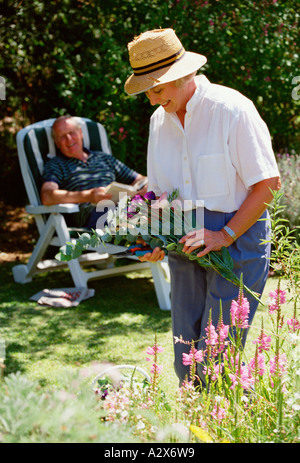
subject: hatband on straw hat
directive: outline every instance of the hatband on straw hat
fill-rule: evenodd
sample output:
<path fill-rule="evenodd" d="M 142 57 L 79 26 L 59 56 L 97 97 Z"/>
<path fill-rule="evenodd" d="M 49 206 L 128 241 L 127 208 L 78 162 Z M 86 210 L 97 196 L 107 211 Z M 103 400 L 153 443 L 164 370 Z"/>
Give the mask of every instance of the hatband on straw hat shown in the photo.
<path fill-rule="evenodd" d="M 205 56 L 193 52 L 189 52 L 185 50 L 173 29 L 158 29 L 146 32 L 141 34 L 128 44 L 129 58 L 133 73 L 126 81 L 125 86 L 125 90 L 128 94 L 133 95 L 144 92 L 151 88 L 162 83 L 170 82 L 190 74 L 196 71 L 205 64 L 207 60 Z"/>

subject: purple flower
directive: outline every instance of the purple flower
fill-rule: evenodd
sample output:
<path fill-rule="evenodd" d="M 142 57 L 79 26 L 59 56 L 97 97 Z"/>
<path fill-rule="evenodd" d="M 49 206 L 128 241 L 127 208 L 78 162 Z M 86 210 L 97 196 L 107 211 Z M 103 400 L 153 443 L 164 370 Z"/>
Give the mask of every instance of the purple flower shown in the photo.
<path fill-rule="evenodd" d="M 152 191 L 147 192 L 144 196 L 144 199 L 147 200 L 151 201 L 152 200 L 156 200 L 156 196 L 154 192 Z"/>
<path fill-rule="evenodd" d="M 130 218 L 131 218 L 137 214 L 140 210 L 142 203 L 144 203 L 144 200 L 142 196 L 140 195 L 135 195 L 128 206 L 127 213 L 127 217 Z"/>
<path fill-rule="evenodd" d="M 142 201 L 144 200 L 143 196 L 142 196 L 138 194 L 134 196 L 131 201 L 133 202 L 137 202 Z"/>

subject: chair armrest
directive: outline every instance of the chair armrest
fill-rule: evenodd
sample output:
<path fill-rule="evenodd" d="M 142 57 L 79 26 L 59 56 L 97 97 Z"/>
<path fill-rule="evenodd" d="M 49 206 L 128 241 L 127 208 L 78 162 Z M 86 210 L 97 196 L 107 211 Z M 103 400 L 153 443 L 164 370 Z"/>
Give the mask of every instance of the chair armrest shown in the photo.
<path fill-rule="evenodd" d="M 48 206 L 40 205 L 28 205 L 25 207 L 26 211 L 27 212 L 31 214 L 37 214 L 58 213 L 71 213 L 78 212 L 79 208 L 78 204 L 59 204 L 55 205 Z"/>

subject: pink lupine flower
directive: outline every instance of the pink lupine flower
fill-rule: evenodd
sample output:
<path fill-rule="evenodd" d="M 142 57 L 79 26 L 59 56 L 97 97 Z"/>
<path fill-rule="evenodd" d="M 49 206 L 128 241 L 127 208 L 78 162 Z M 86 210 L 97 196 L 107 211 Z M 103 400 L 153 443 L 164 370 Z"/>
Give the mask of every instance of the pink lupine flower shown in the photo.
<path fill-rule="evenodd" d="M 269 296 L 268 303 L 269 309 L 269 313 L 272 314 L 280 309 L 280 306 L 286 302 L 286 291 L 284 290 L 277 289 L 273 291 L 270 291 Z"/>
<path fill-rule="evenodd" d="M 147 361 L 151 361 L 153 362 L 150 370 L 153 375 L 151 382 L 153 390 L 154 392 L 156 385 L 157 379 L 162 369 L 162 367 L 157 364 L 157 354 L 161 352 L 163 352 L 164 349 L 160 346 L 157 345 L 156 340 L 156 336 L 155 338 L 155 342 L 153 346 L 146 349 L 146 353 L 150 356 L 151 356 L 155 357 L 153 359 L 147 358 L 146 359 Z"/>
<path fill-rule="evenodd" d="M 210 320 L 205 330 L 207 334 L 207 338 L 205 341 L 206 345 L 209 345 L 213 346 L 216 344 L 218 339 L 218 335 L 213 324 L 212 324 Z"/>
<path fill-rule="evenodd" d="M 229 325 L 224 325 L 222 321 L 218 324 L 217 331 L 214 326 L 211 322 L 211 320 L 209 320 L 207 327 L 205 330 L 207 334 L 207 337 L 205 341 L 206 345 L 212 348 L 210 352 L 212 356 L 216 356 L 218 353 L 223 352 L 225 348 L 228 343 L 226 340 L 228 336 L 229 329 Z"/>
<path fill-rule="evenodd" d="M 228 375 L 232 382 L 230 389 L 234 389 L 236 385 L 240 385 L 244 390 L 248 390 L 252 386 L 253 386 L 255 381 L 252 375 L 250 370 L 247 366 L 243 365 L 238 368 L 235 373 L 231 373 Z"/>
<path fill-rule="evenodd" d="M 203 369 L 203 374 L 206 376 L 207 373 L 208 375 L 212 381 L 216 381 L 217 380 L 220 373 L 222 373 L 223 364 L 214 364 L 210 367 L 205 366 Z"/>
<path fill-rule="evenodd" d="M 249 361 L 248 366 L 249 370 L 250 370 L 252 375 L 257 376 L 257 375 L 262 376 L 264 375 L 265 369 L 265 359 L 263 354 L 262 353 L 258 353 Z"/>
<path fill-rule="evenodd" d="M 214 408 L 211 414 L 214 419 L 218 421 L 218 423 L 219 425 L 226 416 L 227 411 L 229 407 L 229 403 L 228 399 L 224 399 L 221 405 L 217 400 L 214 406 Z"/>
<path fill-rule="evenodd" d="M 224 357 L 228 362 L 228 366 L 231 372 L 228 375 L 232 383 L 229 389 L 234 389 L 238 385 L 242 386 L 243 389 L 247 390 L 253 385 L 255 381 L 252 375 L 251 370 L 247 365 L 241 365 L 240 354 L 233 351 L 233 355 L 228 356 L 227 351 L 224 355 Z"/>
<path fill-rule="evenodd" d="M 149 347 L 146 349 L 146 353 L 149 355 L 155 356 L 158 353 L 160 353 L 164 351 L 164 349 L 162 347 L 155 344 L 153 347 Z M 148 361 L 152 361 L 152 359 L 148 358 L 145 359 Z"/>
<path fill-rule="evenodd" d="M 222 343 L 223 342 L 227 339 L 229 330 L 229 325 L 224 325 L 222 322 L 218 327 L 219 339 Z"/>
<path fill-rule="evenodd" d="M 271 358 L 269 363 L 270 369 L 270 373 L 271 375 L 275 375 L 279 377 L 283 375 L 286 371 L 287 367 L 287 358 L 285 353 L 277 355 L 272 359 Z"/>
<path fill-rule="evenodd" d="M 231 306 L 230 312 L 233 325 L 243 329 L 249 327 L 248 323 L 249 311 L 250 310 L 249 305 L 247 298 L 243 297 L 239 297 L 238 301 L 233 300 Z"/>
<path fill-rule="evenodd" d="M 148 347 L 146 351 L 147 354 L 150 355 L 155 355 L 156 353 L 160 353 L 164 351 L 164 350 L 161 346 L 155 345 L 152 347 Z"/>
<path fill-rule="evenodd" d="M 195 348 L 191 348 L 189 354 L 183 353 L 182 355 L 182 359 L 183 365 L 187 366 L 188 365 L 192 365 L 194 361 L 195 361 L 199 363 L 203 361 L 204 359 L 202 350 L 197 351 Z"/>
<path fill-rule="evenodd" d="M 264 351 L 268 351 L 270 350 L 271 340 L 271 336 L 268 336 L 262 331 L 259 337 L 253 341 L 253 344 L 258 344 L 258 352 L 261 353 Z"/>
<path fill-rule="evenodd" d="M 163 367 L 155 363 L 153 363 L 151 367 L 150 371 L 152 374 L 156 373 L 157 375 L 160 374 L 161 370 L 162 372 Z"/>
<path fill-rule="evenodd" d="M 240 360 L 240 354 L 239 352 L 235 352 L 235 348 L 231 347 L 230 352 L 226 351 L 225 350 L 224 357 L 227 361 L 229 366 L 232 370 L 238 368 L 238 367 Z"/>
<path fill-rule="evenodd" d="M 218 335 L 218 352 L 222 352 L 225 348 L 228 343 L 228 339 L 227 341 L 229 330 L 229 325 L 224 325 L 222 321 L 221 324 L 220 322 L 217 329 Z"/>
<path fill-rule="evenodd" d="M 289 331 L 293 332 L 294 333 L 299 330 L 300 330 L 300 323 L 296 318 L 287 319 L 287 323 Z"/>

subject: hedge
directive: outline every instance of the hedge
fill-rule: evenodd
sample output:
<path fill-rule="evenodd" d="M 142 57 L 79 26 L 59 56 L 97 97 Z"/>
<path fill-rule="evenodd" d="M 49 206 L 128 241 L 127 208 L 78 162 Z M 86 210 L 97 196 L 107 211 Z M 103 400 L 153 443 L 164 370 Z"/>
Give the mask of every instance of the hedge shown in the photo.
<path fill-rule="evenodd" d="M 6 101 L 1 101 L 2 117 L 10 118 L 14 127 L 66 113 L 90 117 L 103 123 L 108 130 L 114 155 L 145 174 L 146 167 L 146 148 L 149 118 L 153 110 L 143 95 L 129 97 L 124 91 L 124 82 L 131 72 L 126 44 L 136 35 L 148 29 L 171 27 L 175 29 L 185 48 L 206 55 L 209 60 L 202 70 L 212 82 L 232 87 L 242 92 L 254 102 L 270 129 L 275 150 L 288 148 L 298 150 L 297 139 L 299 104 L 295 77 L 299 74 L 297 48 L 299 15 L 297 11 L 297 3 L 292 0 L 266 0 L 255 2 L 248 0 L 221 0 L 217 1 L 187 0 L 111 0 L 107 2 L 96 0 L 63 0 L 59 1 L 9 0 L 6 15 L 1 17 L 3 34 L 0 49 L 1 62 L 0 75 L 4 76 L 6 84 Z M 7 165 L 7 145 L 15 142 L 2 133 L 1 148 L 3 165 Z M 11 170 L 17 169 L 9 157 L 10 173 L 5 169 L 1 180 L 11 179 Z"/>

